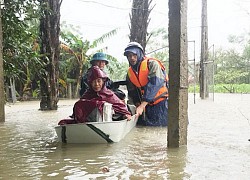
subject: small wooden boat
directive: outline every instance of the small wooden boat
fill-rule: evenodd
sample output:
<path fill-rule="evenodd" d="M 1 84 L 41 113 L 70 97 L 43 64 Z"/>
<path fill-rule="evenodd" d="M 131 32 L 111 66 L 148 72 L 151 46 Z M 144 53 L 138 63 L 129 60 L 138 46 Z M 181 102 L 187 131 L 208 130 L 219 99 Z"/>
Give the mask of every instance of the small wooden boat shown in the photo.
<path fill-rule="evenodd" d="M 92 122 L 73 124 L 69 124 L 59 125 L 55 127 L 56 133 L 58 137 L 59 142 L 70 143 L 109 143 L 118 142 L 126 136 L 136 125 L 136 124 L 138 117 L 134 114 L 129 122 L 127 119 L 118 121 L 93 122 Z"/>

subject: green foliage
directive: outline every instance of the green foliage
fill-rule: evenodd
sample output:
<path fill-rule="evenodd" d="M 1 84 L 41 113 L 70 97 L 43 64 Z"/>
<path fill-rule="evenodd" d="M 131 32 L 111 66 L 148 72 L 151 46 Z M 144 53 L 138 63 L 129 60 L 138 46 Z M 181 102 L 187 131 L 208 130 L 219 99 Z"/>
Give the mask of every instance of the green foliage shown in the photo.
<path fill-rule="evenodd" d="M 61 57 L 61 69 L 68 69 L 67 72 L 72 75 L 77 74 L 73 71 L 77 71 L 77 67 L 83 67 L 82 71 L 85 73 L 90 66 L 89 62 L 92 56 L 93 55 L 88 53 L 92 50 L 97 48 L 100 44 L 104 43 L 104 40 L 116 34 L 117 29 L 115 29 L 107 33 L 103 34 L 103 35 L 92 42 L 91 42 L 87 40 L 83 40 L 79 31 L 77 27 L 67 25 L 64 21 L 62 27 L 61 36 L 62 42 L 65 46 L 62 48 Z M 115 63 L 117 63 L 117 60 L 113 57 L 109 55 L 108 57 L 110 60 L 110 64 Z M 101 49 L 99 49 L 94 52 L 102 52 L 105 50 Z M 109 70 L 112 72 L 112 69 Z M 72 76 L 69 77 L 73 78 Z"/>
<path fill-rule="evenodd" d="M 248 61 L 249 63 L 250 55 L 250 44 L 249 42 L 246 46 L 245 44 L 245 47 L 243 51 L 243 57 L 245 57 Z"/>
<path fill-rule="evenodd" d="M 127 72 L 129 65 L 127 62 L 120 62 L 120 63 L 116 60 L 115 62 L 109 63 L 108 68 L 108 70 L 109 74 L 108 72 L 110 79 L 112 79 L 114 81 L 125 80 L 126 78 Z"/>
<path fill-rule="evenodd" d="M 39 5 L 38 1 L 34 0 L 14 0 L 12 1 L 4 1 L 4 5 L 2 9 L 3 37 L 3 51 L 4 69 L 4 73 L 5 81 L 8 82 L 10 78 L 14 78 L 16 81 L 16 87 L 19 94 L 21 94 L 26 90 L 24 90 L 28 84 L 30 85 L 31 80 L 37 79 L 42 71 L 44 64 L 40 63 L 39 46 L 38 44 L 39 40 L 38 36 L 39 36 L 38 30 L 39 24 Z"/>
<path fill-rule="evenodd" d="M 76 87 L 75 96 L 77 96 L 80 85 L 82 75 L 86 72 L 90 65 L 89 61 L 94 53 L 99 52 L 105 52 L 105 49 L 98 49 L 98 47 L 100 44 L 104 43 L 105 39 L 109 38 L 115 34 L 116 34 L 117 28 L 111 31 L 104 34 L 92 42 L 83 39 L 80 34 L 78 29 L 73 26 L 69 26 L 63 22 L 62 26 L 61 37 L 62 44 L 61 42 L 61 49 L 62 49 L 61 53 L 60 70 L 64 74 L 61 74 L 61 78 L 66 81 L 68 79 L 76 79 Z M 108 54 L 109 63 L 108 70 L 110 74 L 113 74 L 116 70 L 118 68 L 119 64 L 115 58 Z M 93 49 L 97 49 L 93 54 L 89 52 L 95 50 Z"/>
<path fill-rule="evenodd" d="M 231 43 L 243 43 L 245 39 L 245 37 L 241 35 L 239 36 L 231 35 L 228 37 L 228 41 Z"/>
<path fill-rule="evenodd" d="M 18 0 L 20 1 L 5 1 L 5 5 L 2 11 L 3 29 L 3 52 L 5 76 L 10 77 L 14 77 L 18 78 L 20 74 L 25 73 L 27 65 L 38 67 L 36 66 L 39 65 L 38 54 L 32 50 L 33 44 L 37 37 L 38 33 L 37 29 L 38 25 L 35 19 L 39 17 L 37 13 L 34 11 L 37 7 L 36 1 Z"/>
<path fill-rule="evenodd" d="M 233 84 L 234 83 L 238 83 L 240 80 L 241 79 L 247 76 L 250 73 L 246 72 L 242 71 L 243 70 L 225 69 L 227 70 L 219 71 L 215 76 L 215 81 L 218 83 L 229 83 Z"/>
<path fill-rule="evenodd" d="M 250 84 L 217 84 L 213 87 L 214 86 L 209 87 L 209 92 L 212 93 L 214 89 L 215 94 L 216 93 L 250 93 Z M 194 93 L 194 91 L 197 93 L 199 93 L 199 85 L 196 85 L 194 88 L 194 85 L 190 85 L 188 90 L 190 94 L 191 93 Z"/>
<path fill-rule="evenodd" d="M 241 83 L 249 83 L 250 76 L 249 71 L 250 66 L 249 65 L 249 57 L 247 52 L 245 49 L 245 56 L 240 55 L 239 53 L 232 49 L 227 51 L 223 51 L 221 50 L 216 52 L 215 69 L 215 84 L 222 83 L 230 84 Z"/>
<path fill-rule="evenodd" d="M 168 33 L 166 28 L 160 28 L 151 32 L 150 35 L 149 42 L 148 40 L 146 51 L 147 54 L 146 55 L 153 57 L 162 61 L 166 68 L 167 67 L 168 67 L 169 58 L 168 37 Z"/>
<path fill-rule="evenodd" d="M 77 76 L 76 73 L 79 69 L 79 64 L 81 64 L 81 66 L 86 63 L 89 58 L 86 54 L 90 47 L 90 42 L 86 40 L 84 41 L 83 41 L 78 33 L 75 28 L 76 27 L 72 27 L 72 28 L 65 24 L 62 24 L 61 33 L 60 35 L 62 43 L 61 48 L 61 55 L 60 68 L 61 72 L 64 72 L 63 77 L 63 79 L 71 78 L 75 78 Z"/>

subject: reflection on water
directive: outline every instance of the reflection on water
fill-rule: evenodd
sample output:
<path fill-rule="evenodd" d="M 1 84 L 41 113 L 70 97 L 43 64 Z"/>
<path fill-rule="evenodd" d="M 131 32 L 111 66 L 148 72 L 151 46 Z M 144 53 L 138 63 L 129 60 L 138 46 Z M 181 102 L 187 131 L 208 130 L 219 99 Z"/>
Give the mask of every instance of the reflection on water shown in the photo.
<path fill-rule="evenodd" d="M 167 148 L 167 128 L 138 127 L 134 129 L 120 143 L 106 144 L 64 144 L 58 143 L 54 129 L 59 119 L 64 118 L 72 113 L 72 106 L 76 100 L 69 100 L 59 101 L 59 110 L 47 112 L 38 111 L 39 106 L 39 102 L 30 102 L 18 103 L 14 105 L 6 106 L 6 122 L 0 124 L 0 179 L 175 179 L 247 179 L 250 175 L 250 142 L 246 141 L 250 138 L 250 126 L 248 121 L 245 117 L 250 118 L 249 107 L 250 95 L 227 95 L 217 96 L 214 102 L 209 99 L 205 101 L 198 100 L 196 104 L 192 104 L 190 100 L 189 114 L 188 145 L 175 149 L 171 149 Z M 107 171 L 103 170 L 107 167 Z"/>

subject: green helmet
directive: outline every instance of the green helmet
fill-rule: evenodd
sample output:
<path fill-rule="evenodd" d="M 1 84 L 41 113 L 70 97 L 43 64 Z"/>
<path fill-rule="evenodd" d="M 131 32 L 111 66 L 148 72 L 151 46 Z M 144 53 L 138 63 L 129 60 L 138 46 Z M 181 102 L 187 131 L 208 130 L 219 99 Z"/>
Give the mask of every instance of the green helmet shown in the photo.
<path fill-rule="evenodd" d="M 108 58 L 107 60 L 107 55 L 106 54 L 102 52 L 97 52 L 99 53 L 95 53 L 90 61 L 91 65 L 93 61 L 102 60 L 106 62 L 107 65 L 109 62 Z"/>

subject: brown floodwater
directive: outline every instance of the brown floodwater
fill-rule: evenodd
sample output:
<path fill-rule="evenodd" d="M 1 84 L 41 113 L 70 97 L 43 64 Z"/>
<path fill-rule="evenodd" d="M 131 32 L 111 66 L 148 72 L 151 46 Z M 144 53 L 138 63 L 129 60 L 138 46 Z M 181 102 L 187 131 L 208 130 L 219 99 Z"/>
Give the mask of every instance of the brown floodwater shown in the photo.
<path fill-rule="evenodd" d="M 173 180 L 188 179 L 200 180 L 203 179 L 210 180 L 219 179 L 223 180 L 227 179 L 234 180 L 248 180 L 250 176 L 250 136 L 250 94 L 215 94 L 214 99 L 211 97 L 205 100 L 200 100 L 197 94 L 195 105 L 193 100 L 194 96 L 189 93 L 189 109 L 188 142 L 187 146 L 171 149 L 167 148 L 167 128 L 151 128 L 153 127 L 134 128 L 123 140 L 118 143 L 108 144 L 63 144 L 58 142 L 54 128 L 59 120 L 71 115 L 73 105 L 76 100 L 60 100 L 58 104 L 59 108 L 55 111 L 39 111 L 39 101 L 24 102 L 20 102 L 13 104 L 6 104 L 5 109 L 6 115 L 6 119 L 4 123 L 0 123 L 0 179 L 106 179 L 153 179 L 169 179 Z"/>

